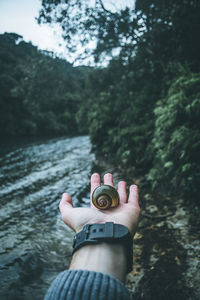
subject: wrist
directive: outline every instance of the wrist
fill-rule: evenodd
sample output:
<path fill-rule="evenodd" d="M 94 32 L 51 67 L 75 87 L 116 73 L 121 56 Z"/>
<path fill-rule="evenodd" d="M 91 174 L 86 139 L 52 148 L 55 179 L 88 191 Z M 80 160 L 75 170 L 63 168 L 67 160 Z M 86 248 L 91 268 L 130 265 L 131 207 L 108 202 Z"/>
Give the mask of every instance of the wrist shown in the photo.
<path fill-rule="evenodd" d="M 86 245 L 76 251 L 73 255 L 71 263 L 69 269 L 81 269 L 98 272 L 106 273 L 118 279 L 123 282 L 124 282 L 126 274 L 127 266 L 127 262 L 126 251 L 125 247 L 121 244 L 117 243 L 113 244 L 103 242 L 93 245 Z"/>
<path fill-rule="evenodd" d="M 86 269 L 94 271 L 103 272 L 107 273 L 123 281 L 126 273 L 132 271 L 133 255 L 133 242 L 132 237 L 127 227 L 120 224 L 116 224 L 112 222 L 108 222 L 101 224 L 89 224 L 85 225 L 82 231 L 75 235 L 73 245 L 73 255 L 72 262 L 69 269 Z"/>

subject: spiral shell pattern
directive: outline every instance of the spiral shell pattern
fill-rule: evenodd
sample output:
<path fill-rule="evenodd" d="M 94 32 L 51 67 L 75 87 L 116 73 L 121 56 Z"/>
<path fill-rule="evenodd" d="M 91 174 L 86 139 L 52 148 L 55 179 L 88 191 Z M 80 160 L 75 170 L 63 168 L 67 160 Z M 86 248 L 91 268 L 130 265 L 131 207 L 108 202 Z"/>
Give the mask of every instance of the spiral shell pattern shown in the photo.
<path fill-rule="evenodd" d="M 101 185 L 95 189 L 92 195 L 92 201 L 95 207 L 99 208 L 97 209 L 105 210 L 111 208 L 117 207 L 119 204 L 119 195 L 116 189 L 109 185 Z"/>

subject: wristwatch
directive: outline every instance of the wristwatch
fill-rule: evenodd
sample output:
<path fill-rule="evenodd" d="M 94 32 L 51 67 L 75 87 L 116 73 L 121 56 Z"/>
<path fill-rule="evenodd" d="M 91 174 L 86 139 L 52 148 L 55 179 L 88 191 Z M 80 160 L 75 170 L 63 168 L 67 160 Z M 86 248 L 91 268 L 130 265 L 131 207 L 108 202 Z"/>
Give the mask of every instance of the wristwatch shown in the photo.
<path fill-rule="evenodd" d="M 88 224 L 83 227 L 83 230 L 74 236 L 73 245 L 73 250 L 72 255 L 73 255 L 75 251 L 86 245 L 89 245 L 101 243 L 101 242 L 112 243 L 112 244 L 117 243 L 123 244 L 126 250 L 127 262 L 127 273 L 131 272 L 132 270 L 133 258 L 133 240 L 132 236 L 129 231 L 128 228 L 120 224 L 116 224 L 112 222 L 105 222 L 107 223 L 99 224 Z"/>

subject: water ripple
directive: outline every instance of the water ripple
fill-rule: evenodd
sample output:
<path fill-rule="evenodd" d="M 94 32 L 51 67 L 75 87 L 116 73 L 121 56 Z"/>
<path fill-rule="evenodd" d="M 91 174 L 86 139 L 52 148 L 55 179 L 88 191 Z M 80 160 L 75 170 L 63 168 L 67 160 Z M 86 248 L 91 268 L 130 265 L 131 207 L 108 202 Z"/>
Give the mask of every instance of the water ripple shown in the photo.
<path fill-rule="evenodd" d="M 58 206 L 62 193 L 66 191 L 71 194 L 75 205 L 87 205 L 89 201 L 89 179 L 91 172 L 94 157 L 91 153 L 91 147 L 89 139 L 87 136 L 56 139 L 43 142 L 35 142 L 30 145 L 25 143 L 17 148 L 10 147 L 0 158 L 0 203 L 1 207 L 0 214 L 0 223 L 1 227 L 0 238 L 0 275 L 1 285 L 0 298 L 5 299 L 42 299 L 44 294 L 52 279 L 57 273 L 67 267 L 71 253 L 71 244 L 73 233 L 62 223 L 58 209 Z"/>

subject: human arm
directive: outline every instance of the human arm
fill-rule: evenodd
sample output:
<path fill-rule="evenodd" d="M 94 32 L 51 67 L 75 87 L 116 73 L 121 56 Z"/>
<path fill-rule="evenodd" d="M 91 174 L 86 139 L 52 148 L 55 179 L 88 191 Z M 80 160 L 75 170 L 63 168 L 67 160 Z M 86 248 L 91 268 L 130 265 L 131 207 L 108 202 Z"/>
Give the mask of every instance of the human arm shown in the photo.
<path fill-rule="evenodd" d="M 130 300 L 130 295 L 123 283 L 125 278 L 127 267 L 127 253 L 125 247 L 122 243 L 117 243 L 113 244 L 102 242 L 95 245 L 86 245 L 78 250 L 73 254 L 69 270 L 63 272 L 58 275 L 49 288 L 45 296 L 45 300 L 85 300 L 89 299 L 102 300 Z M 118 207 L 102 211 L 95 208 L 91 200 L 90 207 L 86 208 L 74 208 L 72 200 L 69 194 L 65 193 L 59 205 L 63 221 L 77 233 L 81 231 L 86 224 L 102 224 L 109 222 L 126 226 L 132 235 L 135 233 L 139 217 L 140 210 L 138 202 L 138 190 L 136 185 L 130 186 L 129 195 L 127 199 L 126 186 L 126 182 L 120 181 L 118 184 L 118 191 L 120 198 L 120 203 Z M 91 195 L 96 187 L 98 187 L 101 183 L 99 174 L 96 173 L 91 176 Z M 104 175 L 104 184 L 113 186 L 113 178 L 111 174 Z"/>
<path fill-rule="evenodd" d="M 95 208 L 91 200 L 90 204 L 90 208 L 74 208 L 73 205 L 72 200 L 69 194 L 64 193 L 60 205 L 60 209 L 63 221 L 77 233 L 82 230 L 83 226 L 87 224 L 112 222 L 126 226 L 131 234 L 134 235 L 138 222 L 140 210 L 138 200 L 138 190 L 136 185 L 131 185 L 129 191 L 129 197 L 127 197 L 126 188 L 126 182 L 120 181 L 118 184 L 118 191 L 120 198 L 120 203 L 118 207 L 102 211 Z M 126 248 L 121 244 L 100 243 L 96 245 L 87 245 L 81 248 L 74 253 L 69 269 L 72 270 L 80 269 L 105 273 L 113 276 L 123 282 L 125 278 L 127 266 Z M 96 187 L 97 187 L 101 184 L 100 175 L 96 173 L 91 176 L 91 195 Z M 108 173 L 104 177 L 104 184 L 113 186 L 113 175 Z"/>

